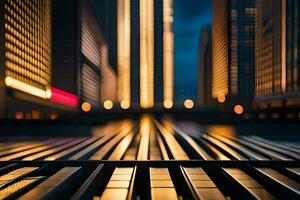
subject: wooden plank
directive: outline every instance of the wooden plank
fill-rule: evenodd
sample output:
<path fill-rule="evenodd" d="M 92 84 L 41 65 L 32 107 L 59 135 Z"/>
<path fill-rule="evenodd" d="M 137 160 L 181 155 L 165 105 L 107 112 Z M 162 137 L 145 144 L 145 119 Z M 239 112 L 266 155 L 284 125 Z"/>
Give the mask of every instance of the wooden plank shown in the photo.
<path fill-rule="evenodd" d="M 27 191 L 38 184 L 46 178 L 44 177 L 27 177 L 12 184 L 3 189 L 0 190 L 0 199 L 15 199 L 19 196 L 24 192 Z"/>
<path fill-rule="evenodd" d="M 127 149 L 131 143 L 134 137 L 134 133 L 133 131 L 131 132 L 125 137 L 121 140 L 121 141 L 116 147 L 108 159 L 109 160 L 121 160 L 121 159 L 125 153 Z"/>
<path fill-rule="evenodd" d="M 75 179 L 80 175 L 81 171 L 81 167 L 65 167 L 44 181 L 28 192 L 23 195 L 19 198 L 20 200 L 37 199 L 54 199 L 55 197 L 60 195 L 63 191 L 69 187 L 69 183 L 76 180 Z"/>
<path fill-rule="evenodd" d="M 162 200 L 167 199 L 172 200 L 176 200 L 179 198 L 178 197 L 168 170 L 168 168 L 155 168 L 151 167 L 150 169 L 149 167 L 150 181 L 151 199 L 156 200 Z"/>
<path fill-rule="evenodd" d="M 141 137 L 140 142 L 140 143 L 137 156 L 137 160 L 148 160 L 149 148 L 150 135 L 153 130 L 153 128 L 151 122 L 149 118 L 146 118 L 141 121 L 139 133 Z"/>
<path fill-rule="evenodd" d="M 263 186 L 247 174 L 241 170 L 237 168 L 223 168 L 224 172 L 229 175 L 229 176 L 232 180 L 246 191 L 248 192 L 247 195 L 253 198 L 258 199 L 263 199 L 267 200 L 272 199 L 276 199 L 273 195 L 266 190 Z"/>
<path fill-rule="evenodd" d="M 113 199 L 124 200 L 128 199 L 129 192 L 131 183 L 135 180 L 134 173 L 135 169 L 132 167 L 125 168 L 123 167 L 117 167 L 114 171 L 106 187 L 101 196 L 102 197 L 98 197 L 98 199 L 105 200 L 109 200 Z"/>
<path fill-rule="evenodd" d="M 200 141 L 214 154 L 216 159 L 219 160 L 232 160 L 229 158 L 221 152 L 215 147 L 206 141 L 204 140 Z"/>
<path fill-rule="evenodd" d="M 250 150 L 239 144 L 234 141 L 222 136 L 218 135 L 211 135 L 214 137 L 218 139 L 224 143 L 241 152 L 246 155 L 251 159 L 249 160 L 267 160 L 269 159 L 255 152 Z"/>
<path fill-rule="evenodd" d="M 0 189 L 4 188 L 11 184 L 32 173 L 38 170 L 40 168 L 36 167 L 21 167 L 23 168 L 16 169 L 5 174 L 1 176 L 0 177 Z"/>
<path fill-rule="evenodd" d="M 90 145 L 90 144 L 95 142 L 96 141 L 100 139 L 97 137 L 93 137 L 83 142 L 81 142 L 78 144 L 70 148 L 66 149 L 65 150 L 50 156 L 44 159 L 45 160 L 51 161 L 61 159 L 67 158 L 68 156 L 68 155 L 72 154 L 72 153 L 80 150 L 88 145 Z"/>
<path fill-rule="evenodd" d="M 177 160 L 189 160 L 189 158 L 188 156 L 181 146 L 177 141 L 174 136 L 169 130 L 164 127 L 158 122 L 156 122 L 156 125 L 160 131 L 165 140 L 165 141 L 167 144 L 174 159 Z"/>
<path fill-rule="evenodd" d="M 195 195 L 198 199 L 204 200 L 213 199 L 217 199 L 221 200 L 222 199 L 226 199 L 214 183 L 202 168 L 191 168 L 181 167 L 181 171 L 183 172 L 183 176 L 184 176 L 187 183 L 190 187 L 191 192 L 195 199 Z"/>
<path fill-rule="evenodd" d="M 88 138 L 78 138 L 63 145 L 56 147 L 55 148 L 40 152 L 30 156 L 28 156 L 22 159 L 23 160 L 30 161 L 40 159 L 42 159 L 46 157 L 56 153 L 64 150 L 65 149 L 75 145 L 87 139 Z"/>
<path fill-rule="evenodd" d="M 123 138 L 128 134 L 129 134 L 132 129 L 132 127 L 131 126 L 127 126 L 129 127 L 125 128 L 118 134 L 108 142 L 99 150 L 92 155 L 89 159 L 90 160 L 101 160 L 105 158 L 112 150 L 122 139 Z"/>
<path fill-rule="evenodd" d="M 5 161 L 17 159 L 22 159 L 20 158 L 26 157 L 39 152 L 54 148 L 55 147 L 59 146 L 69 141 L 64 139 L 62 140 L 58 140 L 51 144 L 38 147 L 30 149 L 13 154 L 0 158 L 0 161 Z"/>
<path fill-rule="evenodd" d="M 179 135 L 196 151 L 199 156 L 200 157 L 204 160 L 214 160 L 210 155 L 195 142 L 193 138 L 192 138 L 187 134 L 179 128 L 173 124 L 170 128 L 173 128 L 176 132 Z"/>
<path fill-rule="evenodd" d="M 297 182 L 281 174 L 275 170 L 271 168 L 255 168 L 257 171 L 259 173 L 265 177 L 266 177 L 274 182 L 278 185 L 280 185 L 283 189 L 284 190 L 291 192 L 294 195 L 299 197 L 300 195 L 300 184 Z"/>
<path fill-rule="evenodd" d="M 241 137 L 244 139 L 248 141 L 261 146 L 270 150 L 271 151 L 279 153 L 294 159 L 300 160 L 300 155 L 296 153 L 283 149 L 279 148 L 275 146 L 270 145 L 265 142 L 259 141 L 259 140 L 247 137 Z"/>
<path fill-rule="evenodd" d="M 243 145 L 248 147 L 260 153 L 261 154 L 262 154 L 271 158 L 273 159 L 271 160 L 291 160 L 291 159 L 283 155 L 267 149 L 256 144 L 250 142 L 243 139 L 235 139 L 238 143 L 243 144 Z"/>
<path fill-rule="evenodd" d="M 230 147 L 224 143 L 214 138 L 213 137 L 206 134 L 203 134 L 202 137 L 203 138 L 208 141 L 210 142 L 221 149 L 222 149 L 229 154 L 234 158 L 238 160 L 249 160 L 246 158 L 242 155 L 234 150 Z"/>

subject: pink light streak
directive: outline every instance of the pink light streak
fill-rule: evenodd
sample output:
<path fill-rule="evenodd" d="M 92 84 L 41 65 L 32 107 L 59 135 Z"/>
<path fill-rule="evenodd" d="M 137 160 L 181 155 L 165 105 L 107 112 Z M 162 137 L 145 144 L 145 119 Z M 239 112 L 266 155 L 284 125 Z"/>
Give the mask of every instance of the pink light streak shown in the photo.
<path fill-rule="evenodd" d="M 51 101 L 57 103 L 62 104 L 73 107 L 77 107 L 78 105 L 78 97 L 75 95 L 62 90 L 57 88 L 51 87 L 51 90 L 52 94 L 50 100 Z"/>

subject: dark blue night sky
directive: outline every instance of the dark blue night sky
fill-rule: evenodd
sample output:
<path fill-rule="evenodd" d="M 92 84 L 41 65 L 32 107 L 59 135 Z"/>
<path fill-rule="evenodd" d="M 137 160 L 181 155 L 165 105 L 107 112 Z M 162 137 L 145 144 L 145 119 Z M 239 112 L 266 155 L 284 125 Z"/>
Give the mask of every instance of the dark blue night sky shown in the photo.
<path fill-rule="evenodd" d="M 198 77 L 198 45 L 200 30 L 202 26 L 211 23 L 211 0 L 174 0 L 174 13 L 175 17 L 174 22 L 175 44 L 175 101 L 179 102 L 187 98 L 197 99 Z"/>

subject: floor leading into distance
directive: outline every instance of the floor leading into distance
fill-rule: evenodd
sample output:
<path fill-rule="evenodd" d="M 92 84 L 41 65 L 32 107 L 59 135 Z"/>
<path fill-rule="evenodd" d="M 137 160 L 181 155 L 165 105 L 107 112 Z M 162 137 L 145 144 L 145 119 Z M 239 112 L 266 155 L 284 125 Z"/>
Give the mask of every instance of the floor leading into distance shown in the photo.
<path fill-rule="evenodd" d="M 237 133 L 233 127 L 220 125 L 212 126 L 203 126 L 193 122 L 173 121 L 168 118 L 158 120 L 150 116 L 143 116 L 140 121 L 126 120 L 114 121 L 102 126 L 94 128 L 91 136 L 73 137 L 25 137 L 5 136 L 0 138 L 0 199 L 125 199 L 288 199 L 300 199 L 300 148 L 298 136 L 287 137 L 271 137 L 267 134 L 260 134 L 259 130 L 244 134 Z"/>

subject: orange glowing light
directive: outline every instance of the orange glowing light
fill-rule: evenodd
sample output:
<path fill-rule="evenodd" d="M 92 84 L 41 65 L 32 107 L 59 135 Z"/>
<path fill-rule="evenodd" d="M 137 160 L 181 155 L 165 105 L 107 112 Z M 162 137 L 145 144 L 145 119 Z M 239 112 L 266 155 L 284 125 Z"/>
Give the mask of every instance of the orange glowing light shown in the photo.
<path fill-rule="evenodd" d="M 219 103 L 224 103 L 226 100 L 226 96 L 223 94 L 222 94 L 217 97 L 219 98 L 217 98 Z"/>
<path fill-rule="evenodd" d="M 15 119 L 24 119 L 24 114 L 21 112 L 16 112 L 15 115 Z"/>
<path fill-rule="evenodd" d="M 109 110 L 113 108 L 113 102 L 110 100 L 106 100 L 103 105 L 104 105 L 104 108 L 108 110 Z"/>
<path fill-rule="evenodd" d="M 173 101 L 171 100 L 165 100 L 164 103 L 163 103 L 165 108 L 169 109 L 173 107 Z"/>
<path fill-rule="evenodd" d="M 239 115 L 243 113 L 244 111 L 244 109 L 242 105 L 235 105 L 234 108 L 234 112 Z"/>
<path fill-rule="evenodd" d="M 190 109 L 192 109 L 194 107 L 194 103 L 193 100 L 189 99 L 186 99 L 184 102 L 184 104 L 185 108 Z"/>
<path fill-rule="evenodd" d="M 82 111 L 87 112 L 89 112 L 91 109 L 91 104 L 87 102 L 84 102 L 81 107 L 82 109 Z"/>
<path fill-rule="evenodd" d="M 130 102 L 127 100 L 122 100 L 120 104 L 121 108 L 124 109 L 129 109 L 130 105 Z"/>

